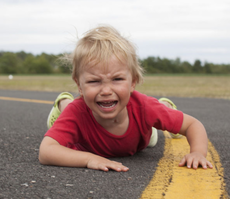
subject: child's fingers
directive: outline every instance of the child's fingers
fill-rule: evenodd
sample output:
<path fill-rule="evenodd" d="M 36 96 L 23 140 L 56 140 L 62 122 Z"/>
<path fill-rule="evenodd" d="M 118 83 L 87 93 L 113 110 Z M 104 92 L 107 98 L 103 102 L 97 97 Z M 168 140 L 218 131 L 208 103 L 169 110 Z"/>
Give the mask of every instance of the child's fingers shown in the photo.
<path fill-rule="evenodd" d="M 129 170 L 129 168 L 124 166 L 120 167 L 114 166 L 116 167 L 107 167 L 110 169 L 114 170 L 118 172 L 122 172 L 121 171 L 125 172 Z"/>
<path fill-rule="evenodd" d="M 184 156 L 179 164 L 179 166 L 182 166 L 180 167 L 187 165 L 187 168 L 190 168 L 197 169 L 199 165 L 201 165 L 203 169 L 212 168 L 213 168 L 212 164 L 208 161 L 205 158 L 201 160 L 194 158 L 190 158 L 186 156 Z"/>
<path fill-rule="evenodd" d="M 121 171 L 125 172 L 129 170 L 129 168 L 125 166 L 120 163 L 112 161 L 110 162 L 109 163 L 104 165 L 103 163 L 101 166 L 101 168 L 99 168 L 100 170 L 107 171 L 110 169 L 114 170 L 118 172 L 122 172 Z"/>
<path fill-rule="evenodd" d="M 194 159 L 192 165 L 193 165 L 193 169 L 197 169 L 199 165 L 199 164 L 198 160 Z"/>
<path fill-rule="evenodd" d="M 186 158 L 184 157 L 183 157 L 179 164 L 180 167 L 185 166 L 186 162 Z"/>
<path fill-rule="evenodd" d="M 118 172 L 123 171 L 125 172 L 129 170 L 129 168 L 125 166 L 120 163 L 121 164 L 114 163 L 113 165 L 112 163 L 110 167 L 109 165 L 109 168 L 114 170 Z"/>
<path fill-rule="evenodd" d="M 191 158 L 187 158 L 186 163 L 187 161 L 187 168 L 192 168 L 190 167 L 194 166 L 193 163 L 193 159 Z"/>
<path fill-rule="evenodd" d="M 101 170 L 106 172 L 110 170 L 105 166 L 99 166 L 98 170 Z"/>
<path fill-rule="evenodd" d="M 124 166 L 120 168 L 118 169 L 120 170 L 115 170 L 119 172 L 120 171 L 125 172 L 129 170 L 129 168 Z"/>
<path fill-rule="evenodd" d="M 97 165 L 99 166 L 91 169 L 106 171 L 105 172 L 109 171 L 109 169 L 113 169 L 114 170 L 119 171 L 119 167 L 114 168 L 116 167 L 111 167 L 110 165 L 100 164 L 101 165 Z"/>
<path fill-rule="evenodd" d="M 207 166 L 212 169 L 213 168 L 212 164 L 208 161 L 207 162 Z"/>
<path fill-rule="evenodd" d="M 203 169 L 207 169 L 207 162 L 209 162 L 205 159 L 206 160 L 202 160 L 200 163 L 200 165 L 201 165 Z"/>
<path fill-rule="evenodd" d="M 204 169 L 211 168 L 213 168 L 212 164 L 208 161 L 206 160 L 202 162 L 201 165 Z"/>
<path fill-rule="evenodd" d="M 124 166 L 123 164 L 122 166 L 122 163 L 114 161 L 112 161 L 108 159 L 95 155 L 93 155 L 91 159 L 87 162 L 87 168 L 98 170 L 106 171 L 110 171 L 108 170 L 110 169 L 120 172 L 120 171 L 124 171 L 124 172 L 129 170 L 129 168 Z"/>
<path fill-rule="evenodd" d="M 200 166 L 198 165 L 202 166 L 203 169 L 212 168 L 213 168 L 212 164 L 208 161 L 207 160 L 204 156 L 198 153 L 194 152 L 189 154 L 188 154 L 184 156 L 179 164 L 179 166 L 183 166 L 187 165 L 187 168 L 191 168 L 196 169 Z"/>

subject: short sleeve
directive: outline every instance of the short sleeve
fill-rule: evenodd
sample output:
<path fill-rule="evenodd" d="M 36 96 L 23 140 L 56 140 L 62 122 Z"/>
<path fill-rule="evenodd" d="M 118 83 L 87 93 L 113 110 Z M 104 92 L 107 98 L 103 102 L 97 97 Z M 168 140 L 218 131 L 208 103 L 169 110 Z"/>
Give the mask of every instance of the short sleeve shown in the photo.
<path fill-rule="evenodd" d="M 69 148 L 75 148 L 74 142 L 75 143 L 77 143 L 80 138 L 80 129 L 78 128 L 78 124 L 80 121 L 81 117 L 77 117 L 77 116 L 75 113 L 77 112 L 76 107 L 72 104 L 70 103 L 61 114 L 52 127 L 46 132 L 45 136 L 48 136 L 54 139 L 61 145 L 65 146 Z"/>
<path fill-rule="evenodd" d="M 162 130 L 166 130 L 172 133 L 177 133 L 180 131 L 183 121 L 183 112 L 166 107 L 165 105 L 161 103 L 156 99 L 152 97 L 147 97 L 147 98 L 145 101 L 145 107 L 146 123 L 158 129 Z"/>

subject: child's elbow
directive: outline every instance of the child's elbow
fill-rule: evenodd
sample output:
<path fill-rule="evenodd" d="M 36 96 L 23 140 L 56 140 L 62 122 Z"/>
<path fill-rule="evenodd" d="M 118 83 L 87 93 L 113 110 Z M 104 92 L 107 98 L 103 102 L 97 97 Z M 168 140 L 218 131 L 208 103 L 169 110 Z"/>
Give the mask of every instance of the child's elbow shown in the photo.
<path fill-rule="evenodd" d="M 49 165 L 49 150 L 47 150 L 47 146 L 46 145 L 42 143 L 40 147 L 39 152 L 38 159 L 41 164 L 45 165 Z"/>
<path fill-rule="evenodd" d="M 47 165 L 47 161 L 45 157 L 44 156 L 44 155 L 41 150 L 40 148 L 38 159 L 40 163 L 40 164 Z"/>
<path fill-rule="evenodd" d="M 41 164 L 45 165 L 49 165 L 49 157 L 50 155 L 49 156 L 51 150 L 50 149 L 50 141 L 52 141 L 52 139 L 48 137 L 49 138 L 45 137 L 42 141 L 40 145 L 38 159 Z"/>

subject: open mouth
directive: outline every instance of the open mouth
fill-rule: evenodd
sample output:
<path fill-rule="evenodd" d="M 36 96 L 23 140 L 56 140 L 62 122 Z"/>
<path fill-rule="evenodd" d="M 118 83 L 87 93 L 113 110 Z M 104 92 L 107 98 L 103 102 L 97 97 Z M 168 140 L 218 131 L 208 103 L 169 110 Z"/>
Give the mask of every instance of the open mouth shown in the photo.
<path fill-rule="evenodd" d="M 97 102 L 98 105 L 103 108 L 111 108 L 115 106 L 118 102 L 119 101 L 110 101 L 106 102 Z"/>

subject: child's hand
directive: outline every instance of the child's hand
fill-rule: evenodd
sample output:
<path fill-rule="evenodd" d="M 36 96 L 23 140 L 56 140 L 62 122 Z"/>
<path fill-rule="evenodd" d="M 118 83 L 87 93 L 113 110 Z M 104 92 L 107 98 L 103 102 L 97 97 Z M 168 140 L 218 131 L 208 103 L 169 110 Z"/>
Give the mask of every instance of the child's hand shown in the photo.
<path fill-rule="evenodd" d="M 109 171 L 109 169 L 112 169 L 118 172 L 122 171 L 125 172 L 129 170 L 129 168 L 124 166 L 123 164 L 122 166 L 122 163 L 114 161 L 112 161 L 108 159 L 98 156 L 94 156 L 88 161 L 87 166 L 87 168 L 92 169 L 98 170 Z"/>
<path fill-rule="evenodd" d="M 181 167 L 186 165 L 187 163 L 187 167 L 190 168 L 192 167 L 193 169 L 197 169 L 200 164 L 204 169 L 207 169 L 207 167 L 212 168 L 213 168 L 212 164 L 208 161 L 207 160 L 201 153 L 197 152 L 192 152 L 192 153 L 185 155 L 179 164 L 180 167 L 181 165 Z"/>

